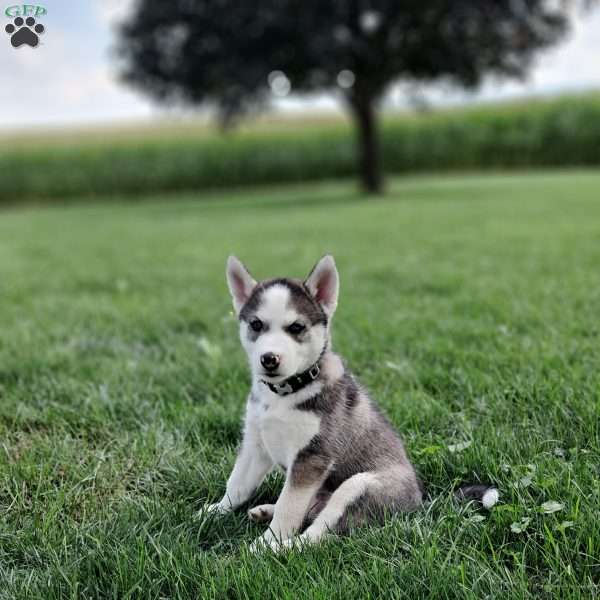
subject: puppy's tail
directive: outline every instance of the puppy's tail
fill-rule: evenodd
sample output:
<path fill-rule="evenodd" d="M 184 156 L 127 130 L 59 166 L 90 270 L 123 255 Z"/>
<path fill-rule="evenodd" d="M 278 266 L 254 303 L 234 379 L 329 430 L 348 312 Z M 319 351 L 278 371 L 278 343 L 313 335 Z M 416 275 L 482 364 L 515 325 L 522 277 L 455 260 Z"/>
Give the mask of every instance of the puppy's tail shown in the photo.
<path fill-rule="evenodd" d="M 498 501 L 500 496 L 499 491 L 495 486 L 488 484 L 463 484 L 456 490 L 455 494 L 458 499 L 464 501 L 475 501 L 488 510 L 492 508 Z"/>

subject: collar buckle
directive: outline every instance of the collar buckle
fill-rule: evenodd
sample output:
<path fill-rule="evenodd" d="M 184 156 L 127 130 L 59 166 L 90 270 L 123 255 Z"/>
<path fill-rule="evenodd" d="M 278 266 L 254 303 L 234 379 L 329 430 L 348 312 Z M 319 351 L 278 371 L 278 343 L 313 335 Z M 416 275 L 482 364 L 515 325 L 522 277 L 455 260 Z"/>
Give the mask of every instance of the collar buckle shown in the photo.
<path fill-rule="evenodd" d="M 320 373 L 320 368 L 317 362 L 314 366 L 309 369 L 308 374 L 310 378 L 310 379 L 314 381 L 318 376 Z"/>

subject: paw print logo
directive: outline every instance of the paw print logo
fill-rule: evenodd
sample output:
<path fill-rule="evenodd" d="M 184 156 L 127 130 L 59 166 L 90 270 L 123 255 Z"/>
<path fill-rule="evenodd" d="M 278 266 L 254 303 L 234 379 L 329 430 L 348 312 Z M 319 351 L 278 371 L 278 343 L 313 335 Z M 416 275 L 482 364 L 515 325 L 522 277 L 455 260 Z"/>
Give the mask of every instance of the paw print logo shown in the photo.
<path fill-rule="evenodd" d="M 35 47 L 39 44 L 39 34 L 44 33 L 45 29 L 43 25 L 36 22 L 33 17 L 29 17 L 25 20 L 20 17 L 14 19 L 13 24 L 6 25 L 5 30 L 7 34 L 11 35 L 10 39 L 12 46 L 16 48 L 24 44 Z"/>

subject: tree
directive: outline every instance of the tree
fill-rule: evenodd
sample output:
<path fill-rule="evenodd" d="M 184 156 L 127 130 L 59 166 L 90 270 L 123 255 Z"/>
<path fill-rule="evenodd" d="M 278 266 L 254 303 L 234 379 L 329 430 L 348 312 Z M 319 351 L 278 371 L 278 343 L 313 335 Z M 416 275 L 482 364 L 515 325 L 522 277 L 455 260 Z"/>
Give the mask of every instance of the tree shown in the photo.
<path fill-rule="evenodd" d="M 363 187 L 370 192 L 382 191 L 382 163 L 377 127 L 377 109 L 390 85 L 401 80 L 428 82 L 445 78 L 466 87 L 476 87 L 487 73 L 507 77 L 524 77 L 538 51 L 558 41 L 567 30 L 569 5 L 555 0 L 273 0 L 244 1 L 234 0 L 138 0 L 132 18 L 120 27 L 119 53 L 123 59 L 123 79 L 163 102 L 177 102 L 215 107 L 225 123 L 269 101 L 273 92 L 285 93 L 290 86 L 298 93 L 338 89 L 358 128 L 359 170 Z"/>

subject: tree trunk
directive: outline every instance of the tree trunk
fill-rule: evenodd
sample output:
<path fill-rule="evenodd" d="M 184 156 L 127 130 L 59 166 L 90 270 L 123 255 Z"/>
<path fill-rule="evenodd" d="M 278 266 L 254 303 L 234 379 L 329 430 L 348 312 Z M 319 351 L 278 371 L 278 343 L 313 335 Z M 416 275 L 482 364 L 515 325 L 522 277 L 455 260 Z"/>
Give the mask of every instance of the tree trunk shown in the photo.
<path fill-rule="evenodd" d="M 358 165 L 361 184 L 365 192 L 372 194 L 381 194 L 383 190 L 383 179 L 380 146 L 378 132 L 376 111 L 373 98 L 368 97 L 354 98 L 351 102 L 358 133 Z"/>

